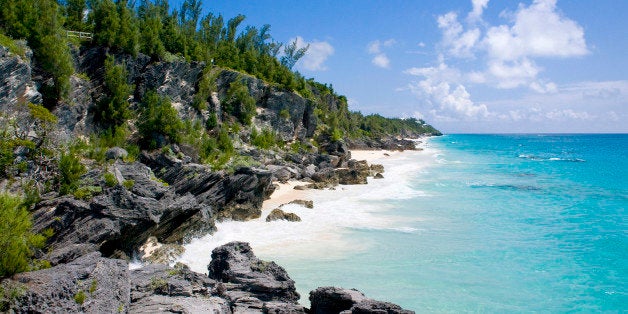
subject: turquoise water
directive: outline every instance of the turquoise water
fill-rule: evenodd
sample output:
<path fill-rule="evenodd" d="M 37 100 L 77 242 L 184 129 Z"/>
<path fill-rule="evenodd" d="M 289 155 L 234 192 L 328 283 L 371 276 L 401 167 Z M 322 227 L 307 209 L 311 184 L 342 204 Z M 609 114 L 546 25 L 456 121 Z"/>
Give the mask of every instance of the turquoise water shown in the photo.
<path fill-rule="evenodd" d="M 340 187 L 335 191 L 314 192 L 310 197 L 315 202 L 315 209 L 286 208 L 301 215 L 301 223 L 252 221 L 247 223 L 229 222 L 219 225 L 219 232 L 188 245 L 184 260 L 199 272 L 206 269 L 211 248 L 228 241 L 239 240 L 250 241 L 258 257 L 275 261 L 287 269 L 307 305 L 307 292 L 319 286 L 330 285 L 359 289 L 372 298 L 390 301 L 420 312 L 624 312 L 628 310 L 628 227 L 625 211 L 628 206 L 628 135 L 449 135 L 429 139 L 424 151 L 402 153 L 381 161 L 386 167 L 383 180 L 370 180 L 367 186 Z"/>
<path fill-rule="evenodd" d="M 388 209 L 378 215 L 398 217 L 398 228 L 355 228 L 345 236 L 361 243 L 368 243 L 368 249 L 339 259 L 316 259 L 306 262 L 296 260 L 289 263 L 289 271 L 297 282 L 319 282 L 358 288 L 371 297 L 388 300 L 421 312 L 558 312 L 575 311 L 592 312 L 628 310 L 628 225 L 625 212 L 628 205 L 628 135 L 449 135 L 429 140 L 428 148 L 433 151 L 431 164 L 405 177 L 395 184 L 406 184 L 422 193 L 413 197 L 398 199 L 392 194 L 375 201 Z M 314 284 L 304 287 L 303 291 L 313 288 Z M 404 162 L 391 167 L 403 167 Z"/>

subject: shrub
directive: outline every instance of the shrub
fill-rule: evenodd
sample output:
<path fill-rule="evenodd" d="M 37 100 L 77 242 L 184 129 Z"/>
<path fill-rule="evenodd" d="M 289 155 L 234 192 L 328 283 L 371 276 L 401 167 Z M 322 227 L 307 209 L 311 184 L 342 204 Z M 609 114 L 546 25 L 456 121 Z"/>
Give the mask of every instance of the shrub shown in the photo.
<path fill-rule="evenodd" d="M 29 270 L 29 266 L 34 249 L 43 247 L 45 239 L 43 235 L 33 234 L 31 230 L 32 223 L 28 212 L 20 198 L 3 192 L 0 196 L 0 248 L 2 248 L 2 254 L 0 254 L 0 278 L 10 276 L 17 273 Z"/>
<path fill-rule="evenodd" d="M 257 147 L 264 149 L 269 149 L 273 147 L 277 144 L 277 137 L 275 133 L 271 130 L 267 129 L 262 129 L 261 133 L 258 133 L 254 127 L 251 133 L 251 143 Z"/>
<path fill-rule="evenodd" d="M 288 109 L 286 107 L 279 112 L 279 116 L 283 119 L 286 120 L 290 119 L 290 113 Z"/>
<path fill-rule="evenodd" d="M 142 142 L 145 146 L 156 149 L 159 145 L 158 137 L 165 137 L 172 142 L 177 143 L 181 140 L 181 135 L 184 125 L 178 116 L 176 109 L 172 107 L 170 101 L 166 98 L 159 96 L 155 91 L 149 91 L 143 96 L 142 105 L 138 121 L 138 129 L 142 138 Z"/>
<path fill-rule="evenodd" d="M 124 65 L 116 65 L 113 56 L 107 56 L 105 63 L 104 91 L 106 96 L 97 106 L 94 118 L 103 125 L 109 127 L 121 126 L 130 116 L 129 104 L 128 99 L 129 95 L 132 91 L 132 86 L 127 83 L 127 73 Z"/>
<path fill-rule="evenodd" d="M 109 172 L 108 172 L 104 174 L 104 177 L 105 185 L 109 187 L 113 187 L 117 185 L 118 183 L 118 182 L 114 174 Z"/>
<path fill-rule="evenodd" d="M 79 290 L 74 296 L 74 301 L 78 304 L 83 304 L 86 298 L 86 297 L 85 293 L 81 290 Z"/>
<path fill-rule="evenodd" d="M 133 188 L 135 182 L 133 181 L 135 180 L 124 180 L 123 182 L 123 186 L 127 189 L 129 190 Z"/>
<path fill-rule="evenodd" d="M 82 175 L 87 171 L 85 166 L 81 164 L 78 158 L 71 153 L 68 154 L 62 153 L 61 157 L 59 161 L 60 183 L 59 193 L 63 195 L 67 194 L 77 189 L 79 184 L 79 180 Z"/>
<path fill-rule="evenodd" d="M 231 83 L 227 93 L 227 97 L 225 101 L 223 110 L 227 113 L 237 118 L 239 122 L 245 125 L 249 125 L 251 123 L 251 119 L 255 116 L 256 112 L 255 99 L 250 96 L 248 88 L 244 83 L 242 79 L 238 79 Z"/>

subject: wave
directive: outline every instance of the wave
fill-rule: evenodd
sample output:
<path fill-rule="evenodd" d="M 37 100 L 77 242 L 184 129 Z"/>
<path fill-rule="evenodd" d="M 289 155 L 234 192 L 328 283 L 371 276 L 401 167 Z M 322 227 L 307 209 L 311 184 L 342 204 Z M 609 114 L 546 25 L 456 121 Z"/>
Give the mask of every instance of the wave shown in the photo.
<path fill-rule="evenodd" d="M 502 190 L 515 191 L 538 191 L 543 189 L 539 187 L 531 185 L 508 184 L 507 184 L 470 184 L 469 186 L 472 188 L 493 188 Z"/>
<path fill-rule="evenodd" d="M 586 162 L 586 160 L 585 159 L 577 158 L 570 158 L 550 157 L 544 157 L 533 155 L 521 154 L 517 156 L 520 158 L 536 161 L 553 161 L 574 162 Z"/>

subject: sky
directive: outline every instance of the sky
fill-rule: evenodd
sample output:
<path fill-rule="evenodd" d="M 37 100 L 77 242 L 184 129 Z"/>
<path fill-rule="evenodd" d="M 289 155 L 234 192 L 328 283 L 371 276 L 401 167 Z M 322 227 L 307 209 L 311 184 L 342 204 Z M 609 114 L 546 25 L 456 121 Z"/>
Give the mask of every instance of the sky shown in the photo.
<path fill-rule="evenodd" d="M 524 0 L 520 1 L 472 0 L 441 1 L 437 0 L 350 0 L 336 1 L 240 0 L 218 1 L 203 0 L 203 15 L 212 12 L 228 18 L 241 14 L 247 16 L 242 25 L 261 26 L 269 23 L 274 40 L 286 43 L 296 40 L 300 47 L 309 44 L 308 53 L 294 66 L 304 77 L 333 85 L 334 91 L 348 98 L 350 109 L 367 114 L 376 113 L 390 117 L 413 117 L 423 119 L 445 133 L 628 133 L 628 29 L 628 0 Z M 171 6 L 178 7 L 181 0 L 171 1 Z"/>

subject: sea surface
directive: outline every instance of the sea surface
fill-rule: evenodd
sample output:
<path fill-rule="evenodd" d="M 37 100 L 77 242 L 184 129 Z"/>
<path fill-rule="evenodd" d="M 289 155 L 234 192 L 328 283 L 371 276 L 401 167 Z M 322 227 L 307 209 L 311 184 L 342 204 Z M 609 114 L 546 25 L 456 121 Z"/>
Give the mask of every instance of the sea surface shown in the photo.
<path fill-rule="evenodd" d="M 421 152 L 406 152 L 380 161 L 386 166 L 385 179 L 370 180 L 368 185 L 339 187 L 334 191 L 311 192 L 307 198 L 314 200 L 315 209 L 306 209 L 293 204 L 283 208 L 301 215 L 303 222 L 225 222 L 218 225 L 219 232 L 196 240 L 189 244 L 181 260 L 197 271 L 206 273 L 211 251 L 215 246 L 234 240 L 249 241 L 260 258 L 274 261 L 286 268 L 302 296 L 302 303 L 308 306 L 308 291 L 320 286 L 332 285 L 359 289 L 369 297 L 396 303 L 418 312 L 448 313 L 477 312 L 628 312 L 628 223 L 626 217 L 628 202 L 628 135 L 535 135 L 449 135 L 428 139 Z"/>

